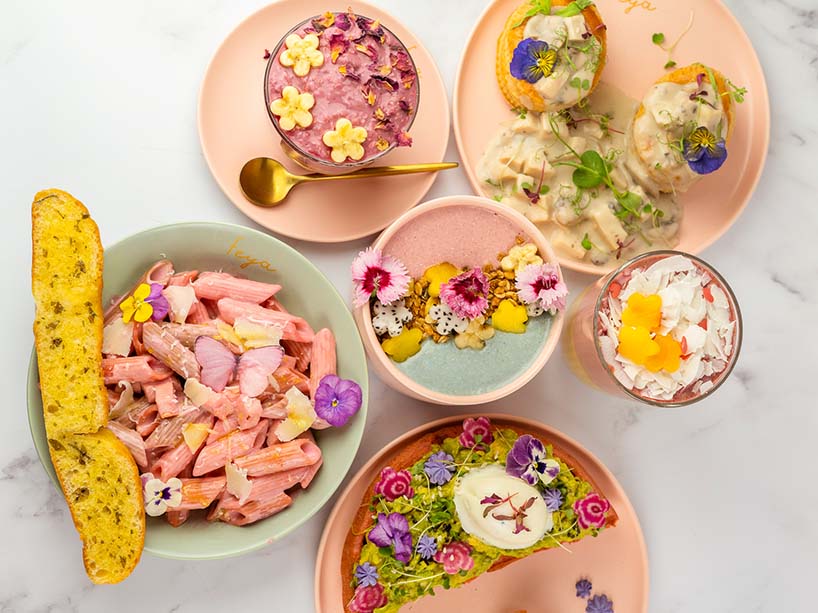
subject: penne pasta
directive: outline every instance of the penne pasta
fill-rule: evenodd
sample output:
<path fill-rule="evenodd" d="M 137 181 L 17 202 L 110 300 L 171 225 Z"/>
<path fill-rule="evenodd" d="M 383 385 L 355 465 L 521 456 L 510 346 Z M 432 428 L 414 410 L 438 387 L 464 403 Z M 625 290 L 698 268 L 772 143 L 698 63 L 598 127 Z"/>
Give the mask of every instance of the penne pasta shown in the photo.
<path fill-rule="evenodd" d="M 194 324 L 207 324 L 211 322 L 211 318 L 204 304 L 200 302 L 197 302 L 192 305 L 185 323 Z"/>
<path fill-rule="evenodd" d="M 305 489 L 308 487 L 323 464 L 323 456 L 322 454 L 318 461 L 307 467 L 305 473 L 299 482 L 300 486 Z M 305 439 L 315 444 L 315 440 L 313 435 L 309 430 L 298 437 L 301 439 Z"/>
<path fill-rule="evenodd" d="M 160 324 L 160 327 L 190 350 L 194 349 L 195 340 L 200 336 L 216 337 L 218 333 L 217 324 L 208 320 L 206 323 L 196 324 L 190 323 L 180 324 L 167 322 Z"/>
<path fill-rule="evenodd" d="M 276 396 L 262 403 L 262 410 L 261 417 L 265 418 L 278 420 L 287 418 L 287 399 L 282 396 Z"/>
<path fill-rule="evenodd" d="M 321 449 L 311 441 L 304 439 L 296 439 L 286 443 L 276 444 L 236 459 L 235 464 L 240 468 L 248 470 L 248 476 L 255 477 L 281 472 L 312 465 L 321 460 Z"/>
<path fill-rule="evenodd" d="M 136 463 L 141 469 L 145 469 L 148 465 L 145 444 L 141 435 L 136 431 L 126 427 L 115 421 L 109 421 L 107 427 L 128 449 L 131 453 Z"/>
<path fill-rule="evenodd" d="M 221 509 L 216 519 L 229 524 L 239 526 L 250 524 L 279 512 L 288 507 L 292 501 L 291 497 L 281 491 L 263 500 L 256 500 L 246 503 L 236 510 L 231 510 Z"/>
<path fill-rule="evenodd" d="M 182 500 L 179 506 L 173 508 L 177 510 L 199 510 L 207 507 L 225 491 L 226 483 L 226 479 L 223 475 L 218 477 L 196 478 L 182 478 Z"/>
<path fill-rule="evenodd" d="M 238 429 L 238 419 L 235 414 L 233 414 L 224 419 L 218 419 L 212 429 L 205 443 L 209 444 L 228 434 Z"/>
<path fill-rule="evenodd" d="M 217 301 L 223 298 L 231 298 L 250 303 L 259 304 L 269 299 L 281 289 L 280 285 L 264 283 L 246 279 L 241 279 L 225 273 L 215 272 L 204 272 L 192 284 L 198 298 Z"/>
<path fill-rule="evenodd" d="M 193 459 L 194 455 L 184 441 L 183 441 L 161 455 L 153 464 L 150 468 L 150 472 L 158 479 L 164 481 L 177 476 L 188 466 Z"/>
<path fill-rule="evenodd" d="M 311 467 L 303 467 L 283 472 L 261 477 L 250 479 L 252 486 L 249 497 L 244 504 L 248 502 L 267 499 L 278 493 L 283 492 L 301 483 L 309 473 Z M 229 510 L 235 510 L 239 509 L 243 506 L 235 496 L 227 493 L 219 503 L 222 509 Z"/>
<path fill-rule="evenodd" d="M 256 304 L 241 301 L 230 298 L 223 298 L 218 301 L 219 314 L 224 321 L 231 325 L 239 318 L 244 318 L 253 323 L 272 323 L 282 327 L 282 339 L 303 342 L 312 342 L 314 335 L 313 330 L 304 319 L 285 313 L 264 308 Z"/>
<path fill-rule="evenodd" d="M 321 380 L 327 375 L 333 375 L 337 373 L 336 354 L 336 345 L 334 336 L 329 329 L 325 328 L 318 331 L 315 335 L 312 348 L 312 360 L 310 366 L 309 393 L 311 399 L 314 399 L 316 391 Z"/>
<path fill-rule="evenodd" d="M 273 375 L 279 393 L 283 394 L 292 387 L 296 387 L 305 394 L 309 395 L 309 379 L 303 374 L 291 368 L 283 367 L 280 366 Z"/>
<path fill-rule="evenodd" d="M 174 527 L 178 527 L 185 523 L 188 518 L 190 514 L 189 510 L 168 509 L 166 513 L 166 519 L 169 524 Z"/>
<path fill-rule="evenodd" d="M 104 381 L 105 385 L 113 385 L 123 381 L 134 383 L 156 382 L 171 376 L 172 370 L 151 356 L 143 355 L 142 356 L 103 358 L 102 363 Z"/>
<path fill-rule="evenodd" d="M 235 404 L 236 408 L 236 414 L 240 429 L 245 430 L 255 427 L 259 422 L 261 418 L 262 408 L 261 402 L 256 398 L 252 398 L 245 396 L 239 396 Z"/>
<path fill-rule="evenodd" d="M 174 418 L 162 420 L 150 436 L 146 439 L 145 444 L 146 448 L 153 449 L 176 446 L 183 438 L 183 429 L 186 424 L 191 423 L 203 423 L 208 425 L 208 427 L 212 427 L 213 417 L 203 410 L 190 407 L 189 409 Z"/>
<path fill-rule="evenodd" d="M 207 445 L 200 450 L 193 467 L 193 476 L 200 476 L 222 467 L 229 462 L 247 454 L 256 448 L 257 439 L 265 440 L 268 424 L 266 420 L 250 430 L 233 432 Z"/>
<path fill-rule="evenodd" d="M 174 274 L 169 278 L 167 285 L 170 286 L 185 286 L 191 284 L 195 280 L 198 275 L 198 271 L 194 270 L 186 271 Z"/>
<path fill-rule="evenodd" d="M 177 395 L 177 391 L 174 384 L 175 380 L 167 379 L 155 385 L 154 389 L 155 403 L 157 407 L 159 415 L 163 419 L 179 415 L 183 402 Z"/>
<path fill-rule="evenodd" d="M 175 372 L 184 378 L 200 378 L 200 368 L 193 352 L 186 347 L 172 335 L 154 322 L 146 322 L 143 326 L 143 340 L 146 350 Z"/>

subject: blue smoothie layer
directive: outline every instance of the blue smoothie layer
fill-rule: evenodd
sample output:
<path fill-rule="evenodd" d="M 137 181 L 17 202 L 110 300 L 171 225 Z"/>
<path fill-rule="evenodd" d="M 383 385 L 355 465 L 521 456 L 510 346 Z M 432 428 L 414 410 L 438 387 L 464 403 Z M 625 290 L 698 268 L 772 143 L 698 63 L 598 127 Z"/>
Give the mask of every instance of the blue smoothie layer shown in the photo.
<path fill-rule="evenodd" d="M 394 363 L 397 368 L 417 383 L 435 392 L 459 396 L 480 394 L 492 391 L 512 382 L 530 366 L 539 354 L 549 334 L 553 319 L 550 315 L 546 314 L 528 320 L 526 333 L 516 334 L 497 331 L 481 350 L 467 349 L 458 349 L 452 340 L 440 345 L 428 338 L 422 343 L 420 352 L 401 363 Z"/>

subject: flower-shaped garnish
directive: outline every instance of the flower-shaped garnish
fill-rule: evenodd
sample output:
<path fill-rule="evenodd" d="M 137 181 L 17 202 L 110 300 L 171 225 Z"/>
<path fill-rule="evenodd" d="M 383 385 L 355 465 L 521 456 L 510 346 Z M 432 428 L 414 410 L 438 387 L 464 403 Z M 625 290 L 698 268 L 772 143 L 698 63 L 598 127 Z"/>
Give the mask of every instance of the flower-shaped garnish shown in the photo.
<path fill-rule="evenodd" d="M 391 502 L 403 496 L 411 500 L 414 496 L 414 490 L 411 485 L 411 474 L 406 470 L 396 471 L 391 467 L 388 466 L 382 469 L 379 480 L 374 489 L 375 493 L 383 496 L 387 501 Z"/>
<path fill-rule="evenodd" d="M 358 585 L 363 586 L 373 586 L 378 583 L 379 575 L 377 568 L 368 562 L 364 562 L 356 567 L 354 574 Z"/>
<path fill-rule="evenodd" d="M 404 265 L 394 257 L 384 254 L 379 250 L 370 247 L 360 252 L 353 262 L 351 268 L 353 283 L 355 306 L 361 306 L 367 303 L 372 297 L 376 297 L 382 304 L 390 304 L 404 297 L 406 293 L 410 282 L 410 278 Z"/>
<path fill-rule="evenodd" d="M 592 583 L 587 579 L 584 578 L 577 581 L 575 585 L 576 593 L 577 598 L 589 598 L 591 594 L 592 590 Z"/>
<path fill-rule="evenodd" d="M 642 327 L 652 331 L 658 329 L 661 324 L 662 316 L 662 298 L 657 294 L 646 296 L 640 293 L 634 293 L 627 299 L 627 304 L 622 313 L 622 322 L 624 326 Z"/>
<path fill-rule="evenodd" d="M 518 270 L 516 278 L 516 286 L 520 300 L 527 304 L 537 304 L 553 314 L 565 308 L 568 290 L 566 285 L 560 278 L 558 269 L 550 264 L 528 264 L 522 270 Z"/>
<path fill-rule="evenodd" d="M 396 362 L 403 362 L 420 351 L 423 334 L 421 330 L 417 328 L 404 328 L 400 335 L 393 338 L 385 339 L 381 345 L 384 352 L 388 355 Z"/>
<path fill-rule="evenodd" d="M 514 51 L 510 65 L 510 72 L 513 77 L 533 84 L 545 77 L 551 75 L 557 60 L 557 52 L 549 47 L 547 42 L 531 38 L 521 40 Z"/>
<path fill-rule="evenodd" d="M 296 87 L 287 85 L 282 89 L 281 98 L 273 100 L 270 104 L 270 109 L 273 114 L 279 117 L 279 125 L 283 130 L 288 131 L 293 129 L 297 126 L 305 128 L 311 125 L 313 121 L 313 115 L 309 112 L 315 103 L 314 95 L 306 92 L 302 94 Z"/>
<path fill-rule="evenodd" d="M 178 507 L 181 503 L 182 499 L 182 484 L 181 480 L 175 477 L 171 478 L 166 482 L 154 477 L 153 473 L 145 473 L 141 475 L 141 480 L 143 488 L 145 511 L 147 515 L 154 517 L 160 516 L 166 512 L 168 508 Z"/>
<path fill-rule="evenodd" d="M 461 542 L 454 542 L 443 546 L 443 548 L 434 555 L 433 559 L 437 562 L 442 564 L 445 572 L 450 575 L 458 574 L 461 571 L 467 571 L 473 568 L 474 564 L 474 560 L 471 556 L 471 547 L 465 543 Z"/>
<path fill-rule="evenodd" d="M 516 304 L 513 300 L 507 299 L 503 299 L 499 304 L 492 316 L 491 321 L 494 328 L 501 331 L 520 334 L 525 332 L 526 328 L 525 323 L 528 319 L 526 307 Z"/>
<path fill-rule="evenodd" d="M 439 297 L 442 284 L 447 282 L 461 271 L 453 265 L 447 262 L 443 262 L 427 269 L 424 273 L 422 279 L 428 282 L 428 292 L 430 297 Z"/>
<path fill-rule="evenodd" d="M 656 372 L 663 370 L 670 373 L 677 371 L 681 365 L 682 345 L 671 336 L 657 334 L 653 340 L 659 345 L 659 351 L 657 354 L 650 356 L 645 360 L 644 364 L 649 371 Z"/>
<path fill-rule="evenodd" d="M 501 259 L 500 264 L 503 271 L 519 273 L 527 266 L 531 264 L 539 265 L 543 263 L 542 259 L 538 254 L 538 249 L 536 245 L 532 243 L 527 243 L 520 245 L 516 245 L 511 248 L 506 256 Z"/>
<path fill-rule="evenodd" d="M 119 306 L 122 312 L 122 320 L 128 324 L 131 320 L 142 323 L 149 319 L 160 321 L 167 315 L 169 308 L 169 303 L 162 293 L 163 285 L 156 283 L 147 284 L 143 283 L 138 285 L 133 294 L 121 302 Z"/>
<path fill-rule="evenodd" d="M 417 552 L 422 559 L 427 560 L 432 559 L 437 552 L 437 541 L 434 537 L 424 534 L 419 539 L 416 548 Z"/>
<path fill-rule="evenodd" d="M 319 39 L 317 35 L 311 33 L 302 37 L 295 33 L 288 36 L 285 40 L 286 49 L 280 54 L 279 61 L 284 67 L 292 67 L 295 74 L 300 77 L 306 76 L 312 67 L 319 67 L 323 65 L 324 61 L 324 57 L 322 53 L 318 48 L 319 44 Z"/>
<path fill-rule="evenodd" d="M 428 476 L 431 483 L 435 485 L 444 485 L 450 481 L 455 471 L 454 463 L 453 457 L 444 451 L 438 451 L 430 456 L 424 464 L 424 473 Z"/>
<path fill-rule="evenodd" d="M 547 457 L 544 444 L 539 440 L 528 434 L 524 434 L 517 439 L 508 454 L 506 461 L 506 472 L 511 475 L 522 479 L 531 485 L 541 482 L 547 485 L 560 473 L 560 464 L 555 460 Z"/>
<path fill-rule="evenodd" d="M 585 497 L 574 502 L 573 508 L 577 516 L 578 525 L 581 529 L 598 528 L 604 526 L 606 513 L 610 508 L 610 503 L 594 491 Z"/>
<path fill-rule="evenodd" d="M 369 586 L 365 586 L 359 585 L 356 589 L 352 599 L 347 605 L 348 610 L 353 613 L 373 613 L 373 611 L 386 605 L 389 602 L 382 584 L 376 583 L 375 585 Z"/>
<path fill-rule="evenodd" d="M 369 541 L 379 547 L 393 547 L 395 559 L 405 564 L 411 559 L 412 549 L 412 538 L 406 517 L 399 513 L 391 513 L 387 515 L 379 512 L 376 525 L 368 534 Z"/>
<path fill-rule="evenodd" d="M 382 336 L 387 334 L 391 337 L 399 336 L 403 330 L 405 324 L 412 320 L 413 316 L 411 312 L 405 305 L 405 301 L 401 299 L 385 306 L 381 301 L 377 300 L 373 306 L 373 314 L 372 321 L 376 334 Z"/>
<path fill-rule="evenodd" d="M 659 354 L 660 348 L 658 343 L 653 339 L 650 332 L 647 328 L 624 325 L 620 330 L 618 336 L 619 343 L 618 352 L 621 356 L 629 360 L 635 364 L 644 365 L 649 357 Z"/>
<path fill-rule="evenodd" d="M 719 138 L 703 126 L 699 126 L 684 140 L 684 157 L 691 169 L 696 173 L 702 175 L 711 173 L 719 169 L 727 158 L 726 144 L 724 138 Z"/>
<path fill-rule="evenodd" d="M 454 313 L 452 309 L 446 304 L 440 303 L 434 305 L 429 308 L 426 318 L 426 322 L 436 324 L 435 329 L 441 335 L 459 334 L 465 331 L 468 327 L 468 319 L 460 317 Z"/>
<path fill-rule="evenodd" d="M 470 449 L 480 447 L 484 448 L 491 444 L 494 439 L 491 430 L 491 425 L 490 421 L 487 417 L 481 416 L 476 418 L 466 418 L 463 423 L 463 431 L 458 439 L 461 446 Z"/>
<path fill-rule="evenodd" d="M 331 149 L 331 159 L 337 163 L 342 163 L 348 158 L 356 161 L 362 159 L 365 152 L 362 143 L 367 139 L 367 130 L 360 126 L 354 127 L 350 120 L 346 118 L 341 118 L 336 121 L 335 130 L 329 130 L 325 132 L 322 138 L 324 144 Z"/>
<path fill-rule="evenodd" d="M 457 316 L 468 319 L 473 319 L 481 315 L 488 306 L 487 294 L 489 289 L 488 279 L 483 271 L 476 267 L 454 277 L 440 287 L 440 298 L 443 303 L 447 304 Z"/>
<path fill-rule="evenodd" d="M 563 502 L 563 496 L 560 490 L 556 488 L 548 488 L 543 491 L 542 495 L 545 502 L 547 510 L 553 512 L 559 510 Z"/>
<path fill-rule="evenodd" d="M 614 613 L 613 602 L 605 595 L 596 595 L 588 599 L 585 611 L 588 613 Z"/>
<path fill-rule="evenodd" d="M 322 419 L 331 425 L 337 427 L 344 426 L 352 416 L 356 414 L 362 405 L 362 391 L 359 385 L 353 380 L 342 379 L 336 375 L 330 374 L 323 377 L 319 383 L 314 395 L 315 413 Z"/>
<path fill-rule="evenodd" d="M 460 349 L 470 348 L 479 350 L 485 346 L 485 341 L 493 337 L 495 333 L 495 329 L 492 326 L 486 325 L 486 318 L 482 315 L 469 322 L 466 329 L 455 337 L 455 345 Z"/>
<path fill-rule="evenodd" d="M 316 413 L 309 398 L 302 393 L 297 387 L 293 386 L 286 392 L 285 397 L 287 401 L 287 417 L 275 428 L 275 434 L 281 442 L 286 442 L 294 439 L 311 427 L 316 418 Z"/>

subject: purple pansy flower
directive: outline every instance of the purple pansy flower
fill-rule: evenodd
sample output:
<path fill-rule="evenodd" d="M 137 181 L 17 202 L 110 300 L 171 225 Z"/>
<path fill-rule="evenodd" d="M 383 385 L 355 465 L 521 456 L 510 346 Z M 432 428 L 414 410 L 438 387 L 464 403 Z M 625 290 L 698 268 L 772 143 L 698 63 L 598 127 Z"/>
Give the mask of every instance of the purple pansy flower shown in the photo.
<path fill-rule="evenodd" d="M 326 375 L 321 380 L 316 390 L 314 401 L 316 414 L 322 419 L 331 425 L 337 427 L 344 426 L 349 420 L 362 407 L 362 391 L 359 385 L 351 380 L 342 379 L 335 375 Z"/>
<path fill-rule="evenodd" d="M 481 416 L 476 418 L 466 418 L 463 423 L 463 432 L 459 438 L 460 445 L 466 448 L 474 448 L 480 446 L 485 447 L 493 442 L 493 435 L 491 431 L 491 424 L 488 418 Z"/>
<path fill-rule="evenodd" d="M 584 578 L 577 581 L 575 586 L 576 590 L 576 596 L 579 598 L 589 598 L 591 594 L 592 588 L 592 583 L 587 579 Z"/>
<path fill-rule="evenodd" d="M 554 512 L 560 509 L 563 501 L 563 496 L 560 490 L 555 488 L 548 488 L 543 491 L 542 495 L 548 511 Z"/>
<path fill-rule="evenodd" d="M 377 584 L 379 578 L 379 574 L 375 566 L 368 562 L 365 562 L 357 566 L 354 574 L 359 586 L 373 586 Z"/>
<path fill-rule="evenodd" d="M 588 613 L 614 613 L 613 602 L 605 595 L 597 595 L 590 598 L 587 603 L 585 611 Z"/>
<path fill-rule="evenodd" d="M 424 464 L 424 471 L 429 478 L 431 483 L 437 485 L 443 485 L 450 481 L 454 472 L 453 457 L 449 454 L 443 451 L 439 451 L 431 455 Z"/>
<path fill-rule="evenodd" d="M 506 459 L 506 472 L 511 475 L 522 479 L 533 486 L 540 480 L 544 485 L 549 483 L 560 473 L 560 465 L 556 460 L 547 458 L 545 447 L 542 442 L 528 434 L 524 434 L 516 440 Z"/>
<path fill-rule="evenodd" d="M 711 173 L 719 169 L 727 158 L 726 144 L 724 138 L 719 138 L 704 126 L 699 126 L 685 139 L 684 148 L 684 157 L 691 169 L 696 173 L 702 175 Z"/>
<path fill-rule="evenodd" d="M 368 534 L 369 541 L 379 547 L 393 547 L 395 559 L 405 564 L 409 561 L 412 551 L 412 538 L 406 517 L 399 513 L 391 513 L 387 515 L 379 512 L 376 526 Z"/>
<path fill-rule="evenodd" d="M 156 321 L 160 321 L 166 316 L 170 308 L 168 300 L 163 294 L 163 285 L 156 283 L 150 283 L 151 292 L 144 301 L 152 305 L 153 311 L 150 319 Z"/>
<path fill-rule="evenodd" d="M 551 75 L 557 60 L 556 50 L 550 49 L 547 42 L 531 38 L 526 38 L 521 41 L 514 50 L 512 59 L 509 67 L 511 75 L 517 79 L 524 80 L 530 83 L 535 83 L 544 77 Z"/>
<path fill-rule="evenodd" d="M 437 552 L 437 542 L 435 538 L 425 534 L 420 537 L 417 546 L 417 551 L 421 558 L 425 560 L 431 559 Z"/>

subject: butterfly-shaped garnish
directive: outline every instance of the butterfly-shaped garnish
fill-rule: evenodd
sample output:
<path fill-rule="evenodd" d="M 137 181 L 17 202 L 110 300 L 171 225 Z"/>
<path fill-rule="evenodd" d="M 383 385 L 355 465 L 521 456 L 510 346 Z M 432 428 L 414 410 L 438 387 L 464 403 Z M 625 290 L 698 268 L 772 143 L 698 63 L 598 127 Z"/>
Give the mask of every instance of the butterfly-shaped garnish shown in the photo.
<path fill-rule="evenodd" d="M 276 346 L 268 346 L 249 350 L 238 356 L 234 354 L 222 343 L 210 337 L 202 336 L 196 339 L 194 347 L 195 356 L 201 367 L 201 383 L 220 393 L 233 378 L 237 376 L 241 393 L 250 397 L 255 397 L 261 394 L 269 385 L 268 377 L 275 372 L 281 363 L 284 353 L 283 348 Z"/>

